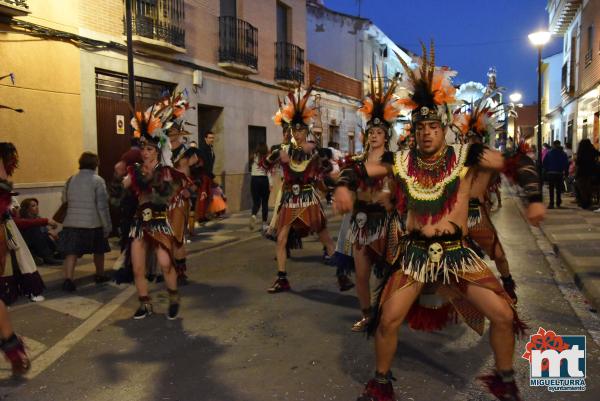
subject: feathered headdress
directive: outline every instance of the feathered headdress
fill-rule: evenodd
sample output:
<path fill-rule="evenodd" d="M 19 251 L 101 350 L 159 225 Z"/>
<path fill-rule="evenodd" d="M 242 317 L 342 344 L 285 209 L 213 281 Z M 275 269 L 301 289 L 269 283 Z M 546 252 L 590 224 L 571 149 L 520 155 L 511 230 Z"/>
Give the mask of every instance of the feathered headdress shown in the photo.
<path fill-rule="evenodd" d="M 362 105 L 357 112 L 362 116 L 366 123 L 366 130 L 378 126 L 384 128 L 389 136 L 389 130 L 402 110 L 400 99 L 395 93 L 396 88 L 398 84 L 397 77 L 393 78 L 387 90 L 385 90 L 383 78 L 377 67 L 375 79 L 370 72 L 370 92 L 363 100 Z"/>
<path fill-rule="evenodd" d="M 134 116 L 131 120 L 131 124 L 135 131 L 133 136 L 140 138 L 140 142 L 145 145 L 150 145 L 155 147 L 160 151 L 162 164 L 172 166 L 171 155 L 172 157 L 171 147 L 167 132 L 174 122 L 173 119 L 175 107 L 174 100 L 176 98 L 175 94 L 172 96 L 167 96 L 154 103 L 153 105 L 147 108 L 145 112 L 138 111 L 134 112 Z"/>
<path fill-rule="evenodd" d="M 286 129 L 291 128 L 295 129 L 308 128 L 313 124 L 314 117 L 316 114 L 316 109 L 308 104 L 313 87 L 309 86 L 304 92 L 300 86 L 293 92 L 289 92 L 283 102 L 278 96 L 278 109 L 273 118 L 276 125 L 282 126 Z"/>
<path fill-rule="evenodd" d="M 502 128 L 503 124 L 500 118 L 505 111 L 503 104 L 493 105 L 493 98 L 500 92 L 497 90 L 486 94 L 475 102 L 467 103 L 456 110 L 453 117 L 452 128 L 458 133 L 461 138 L 461 142 L 466 142 L 471 136 L 477 136 L 484 143 L 488 143 L 490 138 L 495 138 L 497 131 Z"/>
<path fill-rule="evenodd" d="M 445 67 L 435 67 L 435 51 L 433 39 L 428 53 L 425 44 L 421 42 L 422 52 L 422 56 L 418 68 L 412 69 L 408 65 L 396 52 L 396 54 L 406 73 L 408 79 L 400 85 L 405 89 L 405 96 L 399 101 L 403 106 L 411 111 L 411 117 L 413 124 L 420 121 L 433 120 L 440 121 L 444 125 L 449 123 L 450 118 L 448 108 L 448 104 L 455 102 L 455 89 L 451 82 L 451 78 L 456 75 L 456 71 L 452 71 Z"/>

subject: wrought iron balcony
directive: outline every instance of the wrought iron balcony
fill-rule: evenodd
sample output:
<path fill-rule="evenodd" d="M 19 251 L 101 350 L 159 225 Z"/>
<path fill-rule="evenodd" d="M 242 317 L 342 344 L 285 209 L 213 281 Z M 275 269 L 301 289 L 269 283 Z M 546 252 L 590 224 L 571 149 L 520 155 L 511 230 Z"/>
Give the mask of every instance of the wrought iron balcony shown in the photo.
<path fill-rule="evenodd" d="M 584 66 L 587 67 L 592 63 L 593 55 L 593 49 L 591 48 L 589 48 L 586 53 L 585 56 L 584 62 Z"/>
<path fill-rule="evenodd" d="M 279 83 L 289 86 L 293 86 L 304 81 L 304 50 L 298 46 L 285 42 L 275 42 L 276 54 L 275 80 Z"/>
<path fill-rule="evenodd" d="M 564 34 L 574 20 L 577 13 L 582 4 L 582 0 L 548 0 L 547 8 L 549 15 L 549 30 L 554 34 Z"/>
<path fill-rule="evenodd" d="M 247 22 L 238 18 L 229 16 L 221 16 L 219 19 L 219 66 L 243 74 L 256 74 L 258 71 L 258 29 Z"/>
<path fill-rule="evenodd" d="M 26 0 L 0 0 L 0 15 L 6 15 L 10 17 L 21 16 L 26 15 L 30 13 L 28 4 Z"/>
<path fill-rule="evenodd" d="M 184 4 L 184 0 L 132 0 L 132 33 L 136 42 L 152 46 L 167 48 L 176 51 L 185 51 L 185 34 L 184 23 L 185 19 Z"/>

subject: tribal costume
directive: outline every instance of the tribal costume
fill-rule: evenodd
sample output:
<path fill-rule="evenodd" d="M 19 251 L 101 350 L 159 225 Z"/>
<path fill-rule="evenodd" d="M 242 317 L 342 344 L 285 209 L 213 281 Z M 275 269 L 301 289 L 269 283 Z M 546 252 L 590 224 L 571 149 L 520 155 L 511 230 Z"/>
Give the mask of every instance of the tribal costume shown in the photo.
<path fill-rule="evenodd" d="M 177 115 L 175 115 L 182 94 L 175 94 L 171 97 L 161 100 L 152 106 L 144 113 L 136 113 L 132 123 L 142 148 L 155 148 L 158 155 L 158 160 L 152 171 L 144 172 L 144 165 L 136 164 L 128 168 L 128 177 L 131 189 L 138 199 L 138 206 L 130 232 L 130 237 L 133 241 L 142 240 L 154 249 L 164 249 L 168 254 L 170 259 L 168 267 L 162 266 L 164 274 L 170 273 L 176 263 L 175 249 L 178 243 L 177 232 L 175 232 L 169 220 L 169 212 L 173 206 L 179 206 L 181 188 L 187 185 L 188 179 L 185 175 L 172 167 L 172 152 L 167 132 L 176 121 Z M 175 288 L 167 288 L 169 295 L 169 310 L 167 316 L 171 321 L 177 317 L 179 310 L 179 293 L 174 282 Z M 152 307 L 148 293 L 139 295 L 140 307 L 134 315 L 134 319 L 140 319 L 152 314 Z M 136 286 L 146 286 L 145 277 L 137 275 L 136 276 Z"/>
<path fill-rule="evenodd" d="M 316 233 L 320 236 L 323 243 L 327 247 L 324 257 L 327 263 L 331 263 L 334 250 L 334 245 L 327 231 L 327 221 L 317 189 L 318 183 L 327 179 L 332 168 L 328 158 L 328 152 L 307 140 L 316 110 L 308 105 L 312 88 L 309 87 L 304 93 L 299 87 L 295 93 L 289 92 L 284 104 L 279 100 L 279 108 L 274 117 L 275 123 L 292 132 L 298 139 L 294 139 L 288 144 L 283 144 L 272 152 L 263 162 L 263 167 L 269 170 L 280 164 L 283 174 L 283 179 L 280 202 L 276 205 L 277 221 L 276 229 L 279 237 L 282 231 L 291 230 L 300 238 Z M 289 241 L 289 234 L 284 245 L 278 237 L 278 277 L 268 291 L 272 293 L 289 290 L 290 287 L 285 269 L 285 255 L 281 255 L 281 250 Z M 343 285 L 338 276 L 340 287 Z"/>
<path fill-rule="evenodd" d="M 508 262 L 497 232 L 490 218 L 489 194 L 496 191 L 501 182 L 499 173 L 483 172 L 475 176 L 476 185 L 472 188 L 469 203 L 468 220 L 469 238 L 487 254 L 491 259 L 495 261 L 496 267 L 500 273 L 504 289 L 516 304 L 517 298 L 515 290 L 516 286 L 510 272 Z M 463 142 L 472 143 L 486 144 L 496 137 L 497 131 L 502 128 L 503 121 L 499 121 L 499 117 L 504 114 L 504 104 L 489 107 L 494 104 L 493 99 L 499 91 L 491 91 L 475 102 L 466 104 L 456 110 L 452 124 L 452 128 L 456 131 Z M 485 188 L 477 181 L 484 180 Z"/>
<path fill-rule="evenodd" d="M 283 171 L 282 195 L 278 208 L 277 231 L 284 226 L 291 225 L 298 233 L 301 238 L 310 234 L 319 232 L 326 228 L 327 222 L 316 187 L 317 182 L 323 178 L 322 159 L 317 149 L 308 153 L 301 148 L 291 144 L 284 145 L 266 158 L 265 164 L 267 168 L 279 160 Z M 289 154 L 289 162 L 281 162 L 279 158 L 282 151 Z"/>
<path fill-rule="evenodd" d="M 394 93 L 397 85 L 396 76 L 386 89 L 382 78 L 377 72 L 376 78 L 370 77 L 370 91 L 358 112 L 363 118 L 365 129 L 366 151 L 361 155 L 349 158 L 340 177 L 341 182 L 351 177 L 344 176 L 349 174 L 355 176 L 354 184 L 351 188 L 356 194 L 347 237 L 348 242 L 352 249 L 354 257 L 353 267 L 359 270 L 357 277 L 357 292 L 361 306 L 362 318 L 351 327 L 353 331 L 364 331 L 371 317 L 370 292 L 369 281 L 371 266 L 375 265 L 375 273 L 377 277 L 383 276 L 382 269 L 386 258 L 388 230 L 402 231 L 399 216 L 394 207 L 395 182 L 389 176 L 373 179 L 360 173 L 367 163 L 381 164 L 383 163 L 392 164 L 394 156 L 388 149 L 391 136 L 391 128 L 400 113 L 399 100 Z M 343 257 L 338 257 L 340 269 L 347 266 Z"/>
<path fill-rule="evenodd" d="M 522 333 L 525 327 L 518 317 L 511 299 L 485 263 L 469 245 L 463 234 L 463 225 L 454 224 L 449 218 L 462 218 L 460 209 L 455 210 L 459 197 L 460 184 L 464 180 L 472 180 L 471 170 L 479 167 L 487 150 L 481 145 L 444 145 L 437 153 L 426 159 L 422 157 L 418 149 L 402 150 L 396 154 L 392 170 L 399 187 L 397 195 L 397 206 L 400 213 L 408 212 L 408 225 L 409 233 L 403 240 L 393 259 L 388 260 L 393 266 L 393 271 L 385 278 L 379 295 L 374 317 L 369 326 L 370 333 L 374 334 L 380 324 L 385 324 L 386 333 L 397 329 L 394 323 L 379 321 L 384 307 L 399 291 L 415 285 L 420 286 L 415 290 L 403 294 L 421 293 L 421 297 L 414 302 L 405 318 L 411 327 L 426 330 L 440 329 L 452 318 L 459 316 L 481 336 L 484 328 L 484 315 L 468 300 L 467 289 L 471 286 L 483 287 L 490 290 L 506 302 L 512 311 L 514 333 Z M 419 125 L 424 132 L 436 131 L 426 135 L 436 135 L 442 142 L 446 126 L 450 121 L 447 104 L 453 102 L 455 90 L 449 79 L 453 75 L 449 70 L 435 68 L 433 44 L 429 56 L 424 45 L 420 69 L 412 71 L 402 58 L 399 58 L 409 79 L 408 96 L 400 101 L 411 110 L 411 117 L 414 130 Z M 389 371 L 376 371 L 375 377 L 367 385 L 359 401 L 391 401 L 395 399 Z M 486 382 L 499 399 L 519 401 L 519 397 L 514 380 L 508 385 L 498 382 L 498 374 Z M 430 294 L 442 297 L 446 303 L 423 306 Z M 395 339 L 395 335 L 378 332 L 378 345 Z M 453 230 L 437 230 L 435 224 L 442 221 L 452 224 Z M 462 194 L 460 206 L 464 208 L 466 226 L 467 205 Z M 436 234 L 425 235 L 422 230 L 427 227 Z M 512 371 L 500 371 L 507 376 L 512 378 Z"/>
<path fill-rule="evenodd" d="M 181 184 L 171 199 L 168 209 L 168 220 L 174 232 L 175 243 L 173 252 L 174 256 L 175 266 L 178 276 L 178 281 L 180 285 L 187 284 L 187 278 L 186 273 L 187 268 L 185 242 L 185 234 L 189 219 L 191 206 L 190 199 L 193 182 L 190 176 L 190 159 L 197 154 L 195 149 L 189 147 L 181 141 L 182 137 L 190 134 L 184 130 L 185 122 L 183 118 L 185 111 L 190 108 L 188 102 L 180 93 L 174 102 L 173 115 L 172 119 L 173 125 L 168 132 L 171 143 L 179 145 L 172 150 L 172 163 L 174 167 L 181 175 Z"/>

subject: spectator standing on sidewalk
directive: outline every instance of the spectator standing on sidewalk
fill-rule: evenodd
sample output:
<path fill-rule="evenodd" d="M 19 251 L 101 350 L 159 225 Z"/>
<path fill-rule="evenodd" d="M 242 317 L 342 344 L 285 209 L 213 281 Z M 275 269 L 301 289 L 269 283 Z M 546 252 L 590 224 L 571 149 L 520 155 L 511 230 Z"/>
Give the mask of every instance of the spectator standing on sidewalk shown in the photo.
<path fill-rule="evenodd" d="M 61 265 L 62 263 L 58 255 L 55 239 L 49 231 L 48 227 L 54 229 L 57 227 L 57 223 L 50 219 L 39 217 L 39 201 L 35 198 L 27 198 L 21 202 L 18 214 L 13 218 L 33 256 L 39 258 L 45 265 Z"/>
<path fill-rule="evenodd" d="M 584 209 L 588 209 L 591 205 L 592 201 L 592 189 L 594 177 L 598 171 L 598 157 L 600 153 L 595 149 L 589 139 L 583 139 L 579 144 L 577 151 L 576 162 L 575 180 L 579 198 L 579 206 Z"/>
<path fill-rule="evenodd" d="M 200 223 L 204 222 L 208 220 L 206 216 L 210 202 L 211 193 L 213 185 L 214 176 L 213 171 L 215 160 L 215 156 L 213 146 L 215 138 L 215 134 L 210 131 L 205 134 L 204 139 L 200 141 L 198 148 L 198 156 L 201 161 L 200 165 L 202 166 L 201 173 L 201 184 L 198 188 L 195 212 L 196 220 Z"/>
<path fill-rule="evenodd" d="M 542 149 L 542 163 L 546 156 L 552 149 L 548 143 L 544 143 Z"/>
<path fill-rule="evenodd" d="M 252 211 L 249 224 L 251 230 L 253 230 L 257 220 L 256 215 L 260 207 L 262 214 L 262 231 L 265 232 L 268 227 L 268 204 L 270 193 L 273 187 L 272 178 L 270 172 L 263 167 L 263 163 L 268 154 L 268 150 L 267 145 L 263 142 L 258 145 L 250 159 L 251 184 L 250 186 L 252 198 Z"/>
<path fill-rule="evenodd" d="M 110 280 L 104 273 L 104 254 L 111 251 L 107 239 L 112 229 L 109 210 L 108 195 L 104 179 L 95 173 L 99 161 L 97 155 L 91 152 L 84 152 L 79 159 L 79 173 L 69 178 L 63 191 L 63 202 L 67 202 L 67 210 L 65 219 L 63 223 L 63 229 L 59 235 L 59 250 L 65 255 L 64 268 L 65 280 L 63 284 L 63 291 L 72 292 L 76 290 L 73 280 L 75 265 L 78 258 L 85 254 L 92 254 L 96 271 L 94 280 L 97 284 Z"/>
<path fill-rule="evenodd" d="M 561 195 L 564 190 L 564 182 L 565 178 L 568 174 L 569 166 L 568 155 L 563 151 L 560 140 L 554 140 L 552 148 L 543 158 L 543 166 L 549 186 L 549 209 L 553 209 L 555 206 L 555 199 L 556 201 L 556 206 L 560 209 L 562 202 Z"/>

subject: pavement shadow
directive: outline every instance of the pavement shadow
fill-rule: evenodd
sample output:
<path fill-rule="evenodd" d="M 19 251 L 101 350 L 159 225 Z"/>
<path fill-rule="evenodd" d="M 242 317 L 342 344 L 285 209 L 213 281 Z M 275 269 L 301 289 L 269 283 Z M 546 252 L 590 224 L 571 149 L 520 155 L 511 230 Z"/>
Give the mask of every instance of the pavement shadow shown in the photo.
<path fill-rule="evenodd" d="M 219 382 L 215 369 L 211 367 L 214 361 L 225 353 L 225 348 L 208 337 L 186 335 L 181 320 L 167 321 L 155 315 L 141 321 L 123 320 L 114 324 L 122 328 L 125 334 L 136 342 L 127 352 L 112 351 L 100 355 L 97 359 L 107 382 L 113 385 L 121 385 L 132 380 L 130 368 L 139 365 L 160 366 L 160 372 L 149 377 L 140 376 L 136 378 L 143 381 L 145 386 L 149 386 L 154 389 L 151 399 L 190 400 L 190 394 L 196 394 L 199 399 L 210 401 L 229 401 L 241 399 L 232 389 Z"/>
<path fill-rule="evenodd" d="M 223 286 L 211 285 L 204 283 L 196 282 L 192 279 L 189 284 L 180 288 L 183 301 L 188 309 L 194 309 L 198 308 L 204 310 L 224 310 L 243 306 L 247 299 L 247 294 L 243 288 L 235 286 Z"/>
<path fill-rule="evenodd" d="M 451 386 L 459 390 L 468 387 L 485 362 L 481 356 L 490 352 L 489 343 L 487 339 L 487 333 L 477 339 L 474 345 L 465 350 L 461 342 L 462 337 L 475 335 L 463 324 L 453 325 L 443 331 L 427 333 L 411 330 L 404 324 L 400 330 L 397 352 L 393 363 L 392 370 L 398 379 L 397 386 L 401 389 L 414 387 L 415 372 L 431 377 L 447 386 Z M 353 333 L 342 337 L 342 349 L 368 349 L 368 353 L 356 354 L 350 359 L 345 353 L 340 354 L 339 363 L 344 372 L 358 383 L 364 383 L 372 376 L 374 369 L 374 356 L 372 352 L 373 338 L 367 338 L 366 334 L 360 335 Z M 343 320 L 344 324 L 347 320 L 347 316 L 340 316 Z"/>
<path fill-rule="evenodd" d="M 353 295 L 349 295 L 318 289 L 307 289 L 309 290 L 297 291 L 290 291 L 290 293 L 312 301 L 331 305 L 354 309 L 359 311 L 359 306 L 358 299 Z"/>

